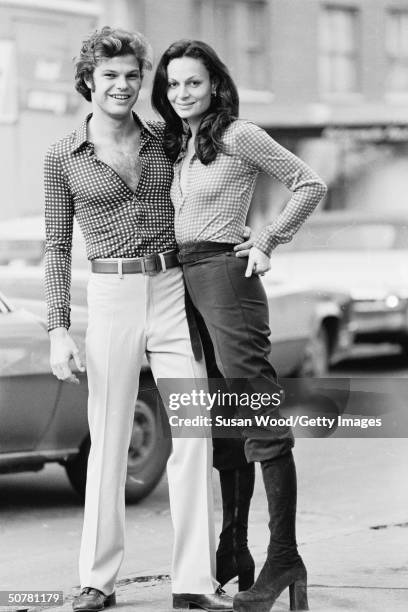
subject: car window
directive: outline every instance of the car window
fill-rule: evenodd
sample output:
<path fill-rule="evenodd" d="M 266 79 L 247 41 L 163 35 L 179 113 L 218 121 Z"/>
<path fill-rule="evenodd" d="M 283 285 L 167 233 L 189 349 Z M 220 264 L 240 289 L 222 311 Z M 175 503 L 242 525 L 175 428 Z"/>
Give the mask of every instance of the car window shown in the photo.
<path fill-rule="evenodd" d="M 352 223 L 345 225 L 338 224 L 328 225 L 318 225 L 308 224 L 295 236 L 292 242 L 279 247 L 281 251 L 304 251 L 327 250 L 347 251 L 354 250 L 361 251 L 370 250 L 386 250 L 396 248 L 397 232 L 397 228 L 390 224 L 382 224 L 376 223 L 364 225 L 360 224 L 353 225 Z"/>

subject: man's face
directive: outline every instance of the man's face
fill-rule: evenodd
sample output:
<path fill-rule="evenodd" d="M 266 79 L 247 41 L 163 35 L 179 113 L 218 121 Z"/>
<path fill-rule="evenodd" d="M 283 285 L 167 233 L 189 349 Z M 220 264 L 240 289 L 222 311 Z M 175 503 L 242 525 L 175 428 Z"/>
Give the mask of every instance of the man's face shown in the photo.
<path fill-rule="evenodd" d="M 125 55 L 100 60 L 94 70 L 92 79 L 86 80 L 86 84 L 90 87 L 94 112 L 98 110 L 105 114 L 115 118 L 121 118 L 129 115 L 133 106 L 137 100 L 142 81 L 138 59 L 132 55 Z"/>

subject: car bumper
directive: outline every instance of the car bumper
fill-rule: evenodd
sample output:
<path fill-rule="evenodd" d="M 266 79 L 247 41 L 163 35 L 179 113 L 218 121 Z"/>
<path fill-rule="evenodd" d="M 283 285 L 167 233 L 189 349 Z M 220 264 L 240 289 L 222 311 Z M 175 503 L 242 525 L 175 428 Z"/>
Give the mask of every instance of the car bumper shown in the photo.
<path fill-rule="evenodd" d="M 365 310 L 359 304 L 358 308 L 354 307 L 351 310 L 351 324 L 357 341 L 386 341 L 397 342 L 408 336 L 408 309 L 406 306 L 402 309 L 394 310 L 389 309 Z"/>

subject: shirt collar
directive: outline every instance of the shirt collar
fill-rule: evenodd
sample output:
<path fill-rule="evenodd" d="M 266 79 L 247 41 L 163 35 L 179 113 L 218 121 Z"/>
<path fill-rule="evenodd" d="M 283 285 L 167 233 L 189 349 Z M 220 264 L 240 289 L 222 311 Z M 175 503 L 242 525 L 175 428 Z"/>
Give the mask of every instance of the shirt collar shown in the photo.
<path fill-rule="evenodd" d="M 89 113 L 79 127 L 74 132 L 73 140 L 71 148 L 71 152 L 74 153 L 80 149 L 84 144 L 89 144 L 90 142 L 87 136 L 87 126 L 89 121 L 92 116 L 92 113 Z M 145 131 L 151 136 L 156 136 L 152 130 L 145 120 L 140 117 L 132 111 L 133 119 L 142 127 L 142 132 Z"/>
<path fill-rule="evenodd" d="M 87 124 L 92 115 L 90 112 L 80 126 L 80 127 L 75 130 L 73 136 L 73 141 L 71 147 L 71 152 L 73 153 L 80 149 L 84 144 L 88 142 L 87 135 Z"/>
<path fill-rule="evenodd" d="M 142 129 L 146 130 L 149 134 L 151 136 L 156 136 L 152 129 L 150 127 L 145 120 L 134 112 L 132 111 L 133 116 L 136 122 L 137 122 L 141 125 Z"/>

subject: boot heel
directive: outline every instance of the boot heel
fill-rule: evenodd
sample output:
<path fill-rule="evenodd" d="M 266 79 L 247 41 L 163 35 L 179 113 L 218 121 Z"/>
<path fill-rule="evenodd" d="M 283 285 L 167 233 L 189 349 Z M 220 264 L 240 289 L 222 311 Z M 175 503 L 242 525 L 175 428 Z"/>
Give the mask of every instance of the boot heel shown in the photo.
<path fill-rule="evenodd" d="M 174 595 L 173 593 L 173 609 L 190 609 L 190 602 L 183 597 L 184 596 Z"/>
<path fill-rule="evenodd" d="M 307 583 L 303 578 L 302 580 L 298 580 L 293 583 L 289 585 L 290 607 L 290 611 L 309 610 L 308 604 L 307 593 Z"/>
<path fill-rule="evenodd" d="M 245 591 L 249 589 L 254 583 L 255 575 L 255 570 L 254 566 L 243 571 L 238 574 L 238 585 L 239 591 Z"/>
<path fill-rule="evenodd" d="M 104 607 L 106 608 L 109 607 L 116 606 L 116 595 L 114 591 L 112 594 L 107 597 L 104 603 Z"/>

